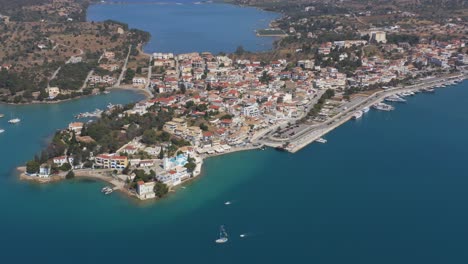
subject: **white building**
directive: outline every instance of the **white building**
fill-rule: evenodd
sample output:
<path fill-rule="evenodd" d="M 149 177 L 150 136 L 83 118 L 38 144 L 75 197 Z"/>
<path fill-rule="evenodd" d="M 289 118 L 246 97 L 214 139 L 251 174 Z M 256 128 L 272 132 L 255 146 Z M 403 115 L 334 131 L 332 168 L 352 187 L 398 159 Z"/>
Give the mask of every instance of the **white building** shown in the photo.
<path fill-rule="evenodd" d="M 45 89 L 48 94 L 50 99 L 52 99 L 59 95 L 60 93 L 60 89 L 57 87 L 49 87 Z"/>
<path fill-rule="evenodd" d="M 69 131 L 73 131 L 74 132 L 78 135 L 80 135 L 84 124 L 81 122 L 73 122 L 69 124 L 68 129 Z"/>
<path fill-rule="evenodd" d="M 172 59 L 174 58 L 174 54 L 172 53 L 153 53 L 153 59 L 158 60 L 165 60 Z"/>
<path fill-rule="evenodd" d="M 372 31 L 370 34 L 370 39 L 378 43 L 385 43 L 387 42 L 386 37 L 386 32 L 382 31 Z"/>
<path fill-rule="evenodd" d="M 140 199 L 145 200 L 143 199 L 148 199 L 155 198 L 156 196 L 154 192 L 154 190 L 155 182 L 148 182 L 146 183 L 142 181 L 138 181 L 137 184 L 137 193 Z"/>
<path fill-rule="evenodd" d="M 258 104 L 256 103 L 249 106 L 244 107 L 243 110 L 243 114 L 246 116 L 252 117 L 256 117 L 260 115 L 260 110 L 259 112 Z"/>
<path fill-rule="evenodd" d="M 40 167 L 39 173 L 36 175 L 40 178 L 46 178 L 50 177 L 50 169 L 47 165 L 46 167 Z"/>
<path fill-rule="evenodd" d="M 59 166 L 61 166 L 66 163 L 68 163 L 68 159 L 67 156 L 59 156 L 61 157 L 57 157 L 53 158 L 53 163 Z"/>
<path fill-rule="evenodd" d="M 181 184 L 183 180 L 190 178 L 190 174 L 188 173 L 187 168 L 180 166 L 178 166 L 166 172 L 157 176 L 157 179 L 168 186 L 175 186 Z"/>
<path fill-rule="evenodd" d="M 133 85 L 145 85 L 146 83 L 146 78 L 142 77 L 134 77 L 132 80 Z"/>

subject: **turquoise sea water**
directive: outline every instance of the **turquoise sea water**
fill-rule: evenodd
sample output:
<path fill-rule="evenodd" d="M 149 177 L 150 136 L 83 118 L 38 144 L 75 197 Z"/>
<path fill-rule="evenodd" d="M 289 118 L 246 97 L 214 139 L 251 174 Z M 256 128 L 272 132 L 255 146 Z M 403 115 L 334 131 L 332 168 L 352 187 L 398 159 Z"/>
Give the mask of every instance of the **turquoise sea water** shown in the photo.
<path fill-rule="evenodd" d="M 243 152 L 209 159 L 205 162 L 203 176 L 163 201 L 156 203 L 138 203 L 116 193 L 106 197 L 99 192 L 103 183 L 72 181 L 42 186 L 18 181 L 12 172 L 14 166 L 21 164 L 36 153 L 55 129 L 65 126 L 84 105 L 89 110 L 104 106 L 109 102 L 128 101 L 139 96 L 123 92 L 50 106 L 0 106 L 0 112 L 20 117 L 24 121 L 17 126 L 9 126 L 3 118 L 0 125 L 8 130 L 0 136 L 0 245 L 3 263 L 128 263 L 132 262 L 195 263 L 416 263 L 464 263 L 468 258 L 468 136 L 468 117 L 466 107 L 468 103 L 468 81 L 454 87 L 437 90 L 436 94 L 421 94 L 408 99 L 408 104 L 398 104 L 393 112 L 370 111 L 360 121 L 350 121 L 327 135 L 328 144 L 313 144 L 293 155 L 273 150 Z M 225 224 L 231 240 L 225 245 L 214 244 L 220 224 Z M 228 200 L 233 204 L 223 205 Z"/>
<path fill-rule="evenodd" d="M 124 4 L 116 4 L 92 5 L 88 10 L 87 16 L 89 21 L 100 21 L 111 19 L 128 23 L 130 27 L 144 30 L 151 33 L 152 39 L 145 47 L 145 52 L 172 52 L 177 54 L 189 52 L 196 52 L 209 51 L 216 54 L 220 52 L 233 52 L 240 44 L 248 51 L 259 51 L 271 49 L 274 38 L 268 37 L 256 37 L 254 30 L 267 28 L 270 21 L 280 16 L 275 13 L 267 12 L 257 9 L 217 3 L 203 4 L 196 4 L 192 1 L 176 1 L 157 2 L 149 1 L 145 4 L 140 3 L 145 1 L 131 0 Z M 139 2 L 139 4 L 130 4 L 133 2 Z"/>

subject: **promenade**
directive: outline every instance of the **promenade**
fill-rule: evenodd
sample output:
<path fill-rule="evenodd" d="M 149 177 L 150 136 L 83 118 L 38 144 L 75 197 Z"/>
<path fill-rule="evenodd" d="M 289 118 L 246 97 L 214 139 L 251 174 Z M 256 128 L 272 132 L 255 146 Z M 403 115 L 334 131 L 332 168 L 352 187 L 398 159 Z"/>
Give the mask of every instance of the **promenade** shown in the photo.
<path fill-rule="evenodd" d="M 468 78 L 468 74 L 457 74 L 457 75 L 438 77 L 421 80 L 421 82 L 410 86 L 402 87 L 397 87 L 378 92 L 370 96 L 363 101 L 358 99 L 353 100 L 350 107 L 333 117 L 328 119 L 322 123 L 310 126 L 304 126 L 302 130 L 298 132 L 294 135 L 286 138 L 278 138 L 271 136 L 259 140 L 256 142 L 272 147 L 283 147 L 285 143 L 289 143 L 285 149 L 292 153 L 296 152 L 338 127 L 352 118 L 355 112 L 371 106 L 383 100 L 387 97 L 398 93 L 417 90 L 434 87 L 439 87 L 454 79 L 464 79 Z"/>

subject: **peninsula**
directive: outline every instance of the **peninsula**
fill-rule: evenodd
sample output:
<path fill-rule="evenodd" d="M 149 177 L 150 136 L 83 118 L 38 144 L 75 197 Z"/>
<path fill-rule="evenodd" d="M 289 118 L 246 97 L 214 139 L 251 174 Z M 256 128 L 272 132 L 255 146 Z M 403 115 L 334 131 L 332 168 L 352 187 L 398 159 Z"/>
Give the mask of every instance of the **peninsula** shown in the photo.
<path fill-rule="evenodd" d="M 78 177 L 89 177 L 109 182 L 117 189 L 144 200 L 165 196 L 169 190 L 199 175 L 204 159 L 211 156 L 267 146 L 294 152 L 317 140 L 336 127 L 353 118 L 360 118 L 371 107 L 388 112 L 394 108 L 382 101 L 403 102 L 405 97 L 420 92 L 434 93 L 434 89 L 464 80 L 467 76 L 468 52 L 466 41 L 467 16 L 462 12 L 454 17 L 444 16 L 443 11 L 437 18 L 428 14 L 429 3 L 422 3 L 422 9 L 397 4 L 391 7 L 376 4 L 363 7 L 360 1 L 298 1 L 295 5 L 281 1 L 273 4 L 269 1 L 243 1 L 235 3 L 253 5 L 276 11 L 281 10 L 284 16 L 271 24 L 272 28 L 288 34 L 276 42 L 276 50 L 252 54 L 240 46 L 233 54 L 213 54 L 209 52 L 181 54 L 165 53 L 144 54 L 141 50 L 145 38 L 121 46 L 121 55 L 107 49 L 98 55 L 95 67 L 89 67 L 82 87 L 87 90 L 89 86 L 117 86 L 146 91 L 148 98 L 141 102 L 123 106 L 112 106 L 98 113 L 99 118 L 88 122 L 78 120 L 56 134 L 47 148 L 20 169 L 22 178 L 43 182 Z M 57 85 L 57 91 L 48 86 L 48 92 L 55 91 L 58 97 L 69 82 L 67 73 L 61 68 L 50 83 Z M 102 74 L 106 71 L 121 69 L 110 83 L 105 83 L 111 76 Z M 116 29 L 125 36 L 129 29 L 122 25 Z M 111 67 L 117 56 L 122 63 L 115 69 Z M 61 67 L 83 64 L 70 62 Z M 118 22 L 106 22 L 118 26 Z M 463 3 L 458 8 L 465 9 Z"/>

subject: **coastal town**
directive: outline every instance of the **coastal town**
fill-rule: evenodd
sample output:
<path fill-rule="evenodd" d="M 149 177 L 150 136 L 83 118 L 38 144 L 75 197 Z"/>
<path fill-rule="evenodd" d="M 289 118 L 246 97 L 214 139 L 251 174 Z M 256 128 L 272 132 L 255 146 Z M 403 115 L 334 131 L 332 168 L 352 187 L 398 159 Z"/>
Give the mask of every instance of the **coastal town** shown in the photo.
<path fill-rule="evenodd" d="M 313 2 L 297 6 L 272 24 L 269 30 L 280 37 L 275 50 L 262 53 L 250 53 L 240 46 L 232 53 L 197 52 L 181 54 L 156 52 L 149 54 L 141 50 L 148 38 L 145 34 L 118 22 L 106 22 L 107 36 L 120 41 L 112 47 L 76 50 L 64 57 L 67 61 L 48 71 L 50 75 L 39 91 L 3 89 L 3 100 L 9 103 L 32 103 L 57 102 L 85 95 L 108 93 L 110 89 L 122 88 L 144 93 L 147 99 L 130 105 L 113 105 L 89 113 L 80 113 L 68 127 L 56 133 L 47 148 L 19 169 L 22 179 L 44 182 L 83 177 L 101 180 L 111 184 L 102 190 L 107 195 L 116 189 L 142 200 L 160 198 L 201 174 L 204 158 L 233 152 L 271 147 L 283 151 L 296 152 L 313 142 L 326 143 L 325 135 L 348 120 L 363 118 L 370 108 L 380 111 L 391 111 L 408 96 L 418 93 L 434 93 L 436 88 L 446 87 L 464 80 L 468 73 L 467 17 L 455 17 L 435 22 L 426 22 L 414 28 L 410 25 L 425 15 L 401 10 L 374 11 L 336 13 L 333 19 L 321 13 L 324 5 Z M 6 63 L 2 68 L 3 77 L 13 73 L 17 67 Z M 59 46 L 57 40 L 39 48 L 45 54 L 50 49 Z M 377 25 L 375 16 L 387 18 L 387 23 Z M 93 23 L 92 30 L 104 30 Z M 343 3 L 335 3 L 334 7 L 338 9 Z M 269 35 L 263 29 L 258 35 Z M 318 17 L 315 23 L 309 17 Z M 62 5 L 70 1 L 59 1 Z M 449 37 L 441 38 L 447 32 Z"/>
<path fill-rule="evenodd" d="M 42 180 L 57 175 L 65 176 L 71 168 L 75 176 L 91 177 L 95 174 L 107 174 L 107 180 L 143 200 L 157 197 L 161 187 L 156 187 L 157 183 L 163 184 L 169 190 L 194 177 L 200 175 L 203 159 L 215 155 L 269 146 L 294 152 L 314 141 L 326 142 L 320 137 L 347 120 L 360 118 L 372 106 L 381 111 L 390 111 L 394 108 L 382 101 L 403 102 L 403 97 L 419 92 L 433 93 L 434 88 L 461 81 L 466 77 L 464 67 L 468 56 L 457 52 L 464 47 L 464 42 L 458 40 L 448 43 L 431 43 L 412 45 L 403 42 L 399 45 L 385 44 L 385 33 L 379 33 L 380 42 L 346 40 L 323 44 L 318 51 L 326 57 L 336 52 L 338 60 L 350 57 L 360 61 L 353 78 L 333 67 L 322 67 L 309 60 L 290 62 L 284 59 L 268 63 L 246 60 L 234 61 L 226 56 L 216 56 L 208 52 L 183 54 L 155 53 L 151 55 L 152 73 L 147 77 L 135 76 L 132 81 L 133 88 L 153 91 L 159 95 L 129 106 L 110 106 L 108 110 L 98 115 L 114 115 L 122 119 L 134 116 L 158 115 L 164 111 L 169 114 L 167 120 L 133 138 L 114 151 L 96 154 L 92 152 L 84 159 L 76 159 L 75 153 L 65 150 L 69 155 L 54 157 L 37 167 L 39 173 L 27 173 Z M 95 141 L 89 132 L 82 131 L 92 129 L 92 123 L 73 122 L 61 136 L 64 142 L 76 141 L 80 147 Z M 412 54 L 410 60 L 406 57 L 393 60 L 376 56 L 369 57 L 355 54 L 372 45 L 380 45 L 383 49 L 396 50 L 403 54 Z M 140 124 L 129 122 L 122 124 L 120 132 L 128 134 L 131 126 Z M 358 92 L 350 93 L 353 88 Z"/>

